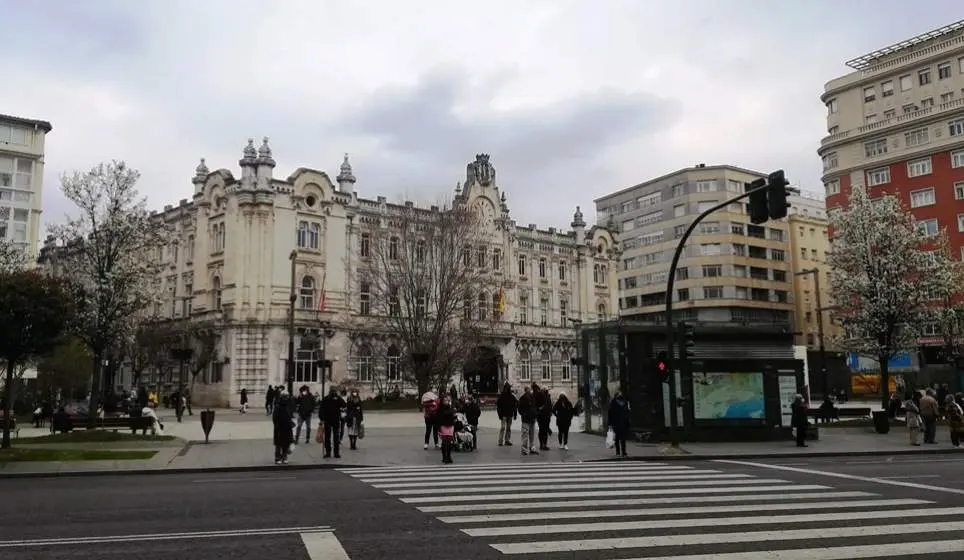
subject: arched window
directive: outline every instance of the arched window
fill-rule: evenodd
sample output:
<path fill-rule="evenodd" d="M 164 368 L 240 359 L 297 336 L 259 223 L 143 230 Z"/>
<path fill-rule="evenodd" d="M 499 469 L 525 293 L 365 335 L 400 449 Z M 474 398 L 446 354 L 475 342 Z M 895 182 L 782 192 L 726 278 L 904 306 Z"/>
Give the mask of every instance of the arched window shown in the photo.
<path fill-rule="evenodd" d="M 607 310 L 605 303 L 598 303 L 597 309 L 598 321 L 605 321 L 608 315 Z"/>
<path fill-rule="evenodd" d="M 424 264 L 426 257 L 426 243 L 423 239 L 416 242 L 415 253 L 415 260 L 417 264 Z"/>
<path fill-rule="evenodd" d="M 363 346 L 359 349 L 355 358 L 356 376 L 357 380 L 361 382 L 371 382 L 373 378 L 372 355 L 371 348 L 367 346 Z"/>
<path fill-rule="evenodd" d="M 386 373 L 387 381 L 392 382 L 400 382 L 402 378 L 401 376 L 400 361 L 400 351 L 397 346 L 393 344 L 388 349 L 386 359 Z"/>
<path fill-rule="evenodd" d="M 541 359 L 541 381 L 551 381 L 551 360 L 549 352 L 542 352 Z"/>
<path fill-rule="evenodd" d="M 218 311 L 222 311 L 222 286 L 221 281 L 219 277 L 215 277 L 212 282 L 212 306 L 214 310 Z"/>
<path fill-rule="evenodd" d="M 594 283 L 598 285 L 602 283 L 601 280 L 601 274 L 600 265 L 596 264 L 595 263 L 593 269 L 593 273 Z"/>
<path fill-rule="evenodd" d="M 492 314 L 493 320 L 501 320 L 502 316 L 501 301 L 502 293 L 501 291 L 497 291 L 492 294 Z"/>
<path fill-rule="evenodd" d="M 488 311 L 490 304 L 487 295 L 483 292 L 479 294 L 477 299 L 478 315 L 479 320 L 486 320 L 488 316 Z"/>
<path fill-rule="evenodd" d="M 548 270 L 547 258 L 539 258 L 539 278 L 543 279 L 547 278 Z"/>
<path fill-rule="evenodd" d="M 519 352 L 518 375 L 518 380 L 527 382 L 531 380 L 531 360 L 530 353 L 524 350 Z"/>
<path fill-rule="evenodd" d="M 568 352 L 563 352 L 561 355 L 561 381 L 566 382 L 570 382 L 572 379 L 572 373 L 571 360 L 570 356 Z"/>
<path fill-rule="evenodd" d="M 315 309 L 315 282 L 313 277 L 309 276 L 305 276 L 302 281 L 299 291 L 301 309 L 306 310 L 311 310 Z"/>

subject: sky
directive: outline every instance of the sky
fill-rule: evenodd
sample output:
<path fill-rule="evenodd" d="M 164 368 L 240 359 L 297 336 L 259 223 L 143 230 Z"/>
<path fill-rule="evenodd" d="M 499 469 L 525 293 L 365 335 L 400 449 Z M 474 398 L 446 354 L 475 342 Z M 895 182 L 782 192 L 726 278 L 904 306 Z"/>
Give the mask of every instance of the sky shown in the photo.
<path fill-rule="evenodd" d="M 43 221 L 57 223 L 73 208 L 59 192 L 61 174 L 117 158 L 142 171 L 141 191 L 156 210 L 193 195 L 193 172 L 202 156 L 211 169 L 226 168 L 240 176 L 237 163 L 247 139 L 269 136 L 281 179 L 302 166 L 337 174 L 344 152 L 350 154 L 360 196 L 432 204 L 449 197 L 477 152 L 489 153 L 515 221 L 567 228 L 577 204 L 592 218 L 595 198 L 693 164 L 731 164 L 766 172 L 783 167 L 794 185 L 821 193 L 818 141 L 826 134 L 825 109 L 818 99 L 827 80 L 849 72 L 844 61 L 963 18 L 959 1 L 932 0 L 920 11 L 898 1 L 634 0 L 546 0 L 467 2 L 436 0 L 229 0 L 49 0 L 42 2 L 0 0 L 5 30 L 0 36 L 0 113 L 51 121 L 54 128 L 47 138 Z"/>

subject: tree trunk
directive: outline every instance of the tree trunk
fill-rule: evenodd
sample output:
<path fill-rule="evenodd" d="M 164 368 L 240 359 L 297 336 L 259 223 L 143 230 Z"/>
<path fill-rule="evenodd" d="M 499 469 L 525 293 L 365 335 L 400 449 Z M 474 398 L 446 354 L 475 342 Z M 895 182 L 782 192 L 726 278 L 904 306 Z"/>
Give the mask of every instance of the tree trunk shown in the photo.
<path fill-rule="evenodd" d="M 880 368 L 880 385 L 882 409 L 886 411 L 888 410 L 890 401 L 889 384 L 889 360 L 890 356 L 878 356 Z"/>
<path fill-rule="evenodd" d="M 13 374 L 15 366 L 15 362 L 11 361 L 7 363 L 7 368 L 5 374 L 5 379 L 3 395 L 3 416 L 4 422 L 2 428 L 2 442 L 0 442 L 0 449 L 7 449 L 11 448 L 10 427 L 9 423 L 12 416 L 14 391 L 13 393 Z"/>
<path fill-rule="evenodd" d="M 91 385 L 90 398 L 87 423 L 87 429 L 92 429 L 96 426 L 98 417 L 98 407 L 101 401 L 102 373 L 103 352 L 94 350 L 93 355 Z"/>

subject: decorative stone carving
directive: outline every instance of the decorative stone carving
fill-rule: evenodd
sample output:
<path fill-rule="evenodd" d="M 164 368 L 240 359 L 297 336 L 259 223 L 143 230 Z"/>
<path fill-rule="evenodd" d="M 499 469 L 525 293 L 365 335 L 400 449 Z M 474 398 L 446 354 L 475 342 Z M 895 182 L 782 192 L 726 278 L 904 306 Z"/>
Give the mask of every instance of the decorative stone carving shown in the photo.
<path fill-rule="evenodd" d="M 465 185 L 478 184 L 481 186 L 490 186 L 495 184 L 496 174 L 494 166 L 490 162 L 490 156 L 487 154 L 477 154 L 475 160 L 467 165 L 467 169 Z"/>

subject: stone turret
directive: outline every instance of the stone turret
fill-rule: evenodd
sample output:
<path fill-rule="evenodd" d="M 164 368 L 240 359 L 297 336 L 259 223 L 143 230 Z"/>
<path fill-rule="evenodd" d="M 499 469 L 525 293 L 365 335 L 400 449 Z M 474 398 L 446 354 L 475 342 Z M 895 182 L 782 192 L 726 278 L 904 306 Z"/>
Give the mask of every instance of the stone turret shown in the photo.
<path fill-rule="evenodd" d="M 570 224 L 575 234 L 577 246 L 584 244 L 586 231 L 585 232 L 586 224 L 583 214 L 580 207 L 578 205 L 573 216 L 573 220 Z"/>
<path fill-rule="evenodd" d="M 349 154 L 345 152 L 343 162 L 340 167 L 340 172 L 336 178 L 340 191 L 347 194 L 352 194 L 354 191 L 354 186 L 356 182 L 356 178 L 353 173 L 352 167 L 349 160 Z"/>
<path fill-rule="evenodd" d="M 241 190 L 254 190 L 256 185 L 256 171 L 258 163 L 258 154 L 254 144 L 254 138 L 249 138 L 247 144 L 243 150 L 243 157 L 238 161 L 242 171 L 241 178 Z"/>
<path fill-rule="evenodd" d="M 268 137 L 263 137 L 263 143 L 258 151 L 258 156 L 256 162 L 257 166 L 256 183 L 257 190 L 270 190 L 273 177 L 273 169 L 276 165 L 275 159 L 273 159 Z"/>
<path fill-rule="evenodd" d="M 210 172 L 205 162 L 205 158 L 200 158 L 200 162 L 196 169 L 196 173 L 192 180 L 195 186 L 195 194 L 202 194 L 204 184 Z"/>

